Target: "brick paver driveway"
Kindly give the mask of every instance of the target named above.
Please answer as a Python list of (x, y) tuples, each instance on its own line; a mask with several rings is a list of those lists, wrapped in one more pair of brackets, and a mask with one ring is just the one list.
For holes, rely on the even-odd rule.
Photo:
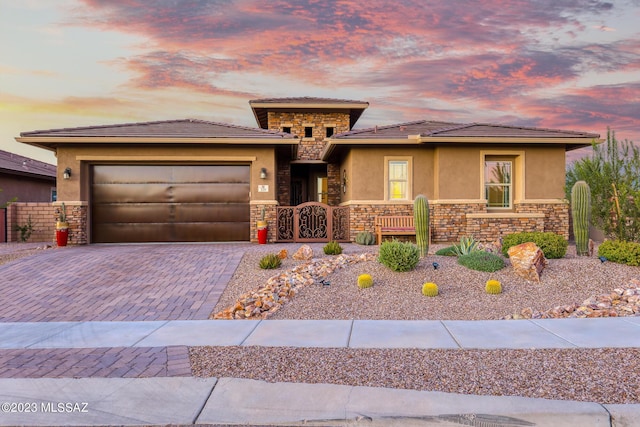
[(0, 266), (0, 322), (48, 321), (183, 320), (207, 318), (250, 244), (175, 244), (143, 245), (95, 245), (50, 249)]

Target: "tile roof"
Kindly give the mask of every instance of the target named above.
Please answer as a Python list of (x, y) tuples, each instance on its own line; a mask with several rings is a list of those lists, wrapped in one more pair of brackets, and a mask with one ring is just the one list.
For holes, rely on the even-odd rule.
[(424, 121), (419, 121), (355, 130), (337, 135), (333, 138), (339, 139), (378, 138), (382, 139), (389, 138), (406, 138), (410, 135), (419, 135), (423, 137), (468, 137), (489, 138), (494, 137), (501, 138), (505, 137), (522, 138), (599, 138), (599, 134), (553, 129), (539, 128), (480, 123), (463, 124), (422, 120)]
[(317, 110), (345, 110), (349, 112), (350, 120), (350, 128), (352, 128), (365, 110), (369, 105), (367, 101), (350, 100), (331, 98), (309, 97), (292, 97), (288, 98), (270, 98), (250, 100), (249, 102), (259, 127), (266, 130), (268, 127), (268, 111), (285, 109), (290, 111), (297, 110), (306, 110), (310, 109)]
[(223, 123), (192, 119), (184, 119), (182, 120), (174, 120), (143, 122), (96, 126), (31, 131), (21, 133), (20, 137), (146, 137), (169, 138), (253, 138), (285, 139), (294, 138), (290, 134)]
[(8, 173), (17, 173), (21, 175), (35, 175), (56, 178), (56, 166), (12, 153), (0, 150), (0, 171)]
[(273, 98), (255, 99), (249, 101), (250, 105), (255, 104), (267, 103), (274, 104), (341, 104), (347, 105), (352, 104), (368, 104), (368, 102), (355, 100), (349, 100), (333, 98), (311, 97), (287, 97), (285, 98)]

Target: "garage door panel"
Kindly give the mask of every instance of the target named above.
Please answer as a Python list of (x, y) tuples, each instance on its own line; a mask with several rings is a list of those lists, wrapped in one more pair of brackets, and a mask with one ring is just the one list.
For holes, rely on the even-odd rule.
[(173, 177), (172, 182), (181, 183), (249, 183), (248, 166), (226, 165), (218, 165), (213, 168), (210, 166), (200, 166), (196, 165), (186, 168), (178, 166), (172, 171)]
[(93, 169), (92, 198), (92, 242), (103, 242), (246, 241), (250, 239), (249, 178), (249, 166), (235, 165), (95, 165)]
[(246, 204), (183, 204), (175, 206), (175, 221), (180, 222), (244, 222), (248, 223), (250, 220), (250, 213), (246, 208)]
[(174, 166), (150, 165), (96, 165), (93, 169), (93, 181), (95, 184), (114, 183), (164, 183), (172, 181), (172, 173)]
[(172, 185), (168, 191), (172, 202), (187, 203), (249, 203), (249, 185), (241, 183), (232, 184), (226, 183), (207, 183), (205, 184), (178, 184)]
[(93, 219), (94, 223), (161, 223), (166, 222), (171, 215), (175, 208), (168, 204), (148, 203), (146, 204), (121, 204), (95, 205), (95, 210)]
[(166, 184), (121, 184), (104, 184), (94, 185), (93, 190), (93, 194), (94, 200), (107, 200), (111, 203), (133, 203), (158, 202), (163, 203), (171, 201)]

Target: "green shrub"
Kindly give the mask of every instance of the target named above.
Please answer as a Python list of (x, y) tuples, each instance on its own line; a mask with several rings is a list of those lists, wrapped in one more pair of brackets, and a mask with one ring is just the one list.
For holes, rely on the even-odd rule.
[(26, 224), (21, 226), (16, 224), (13, 228), (20, 233), (20, 237), (19, 237), (21, 242), (26, 242), (30, 237), (34, 229), (31, 218), (29, 214)]
[(505, 263), (503, 258), (497, 255), (483, 251), (475, 251), (458, 257), (458, 263), (470, 269), (486, 272), (495, 272), (505, 267)]
[(281, 263), (281, 260), (278, 254), (267, 254), (261, 259), (259, 263), (259, 267), (262, 269), (274, 269), (280, 267)]
[(335, 241), (329, 241), (323, 248), (324, 253), (328, 255), (338, 255), (342, 253), (343, 249), (339, 243)]
[(640, 266), (640, 243), (622, 241), (620, 240), (607, 240), (598, 246), (598, 256), (603, 257), (610, 261), (618, 263), (625, 264), (632, 266)]
[(357, 279), (357, 284), (360, 289), (364, 289), (373, 286), (373, 279), (371, 275), (367, 274), (361, 274)]
[(544, 255), (547, 259), (554, 259), (563, 258), (566, 253), (568, 245), (568, 241), (558, 234), (551, 232), (522, 232), (520, 233), (515, 233), (504, 236), (503, 241), (502, 252), (505, 257), (508, 257), (508, 249), (514, 246), (527, 242), (533, 242), (543, 251)]
[(455, 246), (450, 246), (443, 248), (442, 248), (435, 252), (435, 255), (444, 256), (457, 256), (456, 250), (456, 246), (454, 245)]
[(468, 237), (464, 236), (460, 238), (460, 243), (453, 246), (455, 252), (457, 256), (465, 255), (479, 250), (478, 248), (479, 242), (475, 241), (475, 239), (471, 236)]
[(414, 244), (409, 242), (402, 242), (395, 240), (390, 241), (386, 241), (381, 244), (379, 254), (379, 262), (395, 272), (404, 272), (412, 270), (416, 267), (420, 259), (418, 247)]
[(374, 245), (376, 241), (376, 237), (373, 233), (366, 231), (361, 232), (357, 233), (355, 240), (356, 243), (362, 245)]
[(422, 294), (429, 297), (434, 297), (438, 295), (439, 294), (438, 285), (432, 282), (428, 282), (423, 284), (422, 290)]

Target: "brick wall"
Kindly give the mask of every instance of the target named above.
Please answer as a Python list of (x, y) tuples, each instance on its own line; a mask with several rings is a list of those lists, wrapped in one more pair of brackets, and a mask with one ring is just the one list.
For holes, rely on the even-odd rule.
[(261, 220), (262, 209), (264, 206), (265, 213), (264, 217), (268, 224), (267, 242), (270, 243), (274, 242), (276, 238), (276, 204), (272, 203), (266, 204), (251, 204), (250, 207), (250, 241), (254, 243), (258, 243), (256, 222)]
[(277, 200), (280, 205), (290, 205), (291, 170), (290, 159), (286, 158), (278, 158), (277, 173), (276, 179), (277, 181)]
[(341, 200), (341, 176), (340, 165), (338, 164), (329, 163), (327, 166), (327, 176), (328, 198), (327, 196), (328, 205), (332, 206), (336, 206), (340, 204)]
[(7, 209), (7, 226), (8, 236), (7, 241), (12, 242), (20, 242), (20, 232), (14, 227), (19, 226), (23, 226), (27, 224), (30, 217), (33, 228), (32, 234), (27, 241), (32, 242), (46, 242), (50, 243), (55, 241), (55, 234), (56, 214), (54, 208), (50, 202), (18, 202), (10, 205)]
[(433, 228), (432, 237), (432, 241), (439, 242), (452, 242), (459, 241), (461, 237), (468, 235), (467, 230), (467, 214), (474, 213), (481, 213), (486, 212), (486, 206), (482, 203), (462, 203), (458, 204), (448, 203), (442, 203), (432, 205), (432, 218), (431, 225)]
[(522, 232), (544, 232), (545, 218), (537, 215), (533, 216), (514, 217), (504, 218), (498, 217), (488, 218), (467, 217), (466, 235), (474, 237), (476, 241), (487, 242), (495, 241), (500, 237), (515, 231)]

